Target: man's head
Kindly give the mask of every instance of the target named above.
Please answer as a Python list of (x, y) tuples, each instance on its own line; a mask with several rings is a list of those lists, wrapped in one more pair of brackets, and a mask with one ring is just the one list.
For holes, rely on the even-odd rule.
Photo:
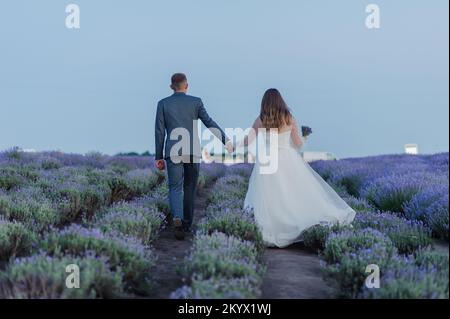
[(177, 73), (173, 75), (171, 79), (171, 85), (170, 87), (176, 92), (187, 92), (188, 86), (187, 78), (185, 74), (181, 73)]

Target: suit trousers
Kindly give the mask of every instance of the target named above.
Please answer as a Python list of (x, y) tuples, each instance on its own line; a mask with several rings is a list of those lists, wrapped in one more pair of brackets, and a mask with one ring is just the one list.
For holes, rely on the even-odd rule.
[(173, 218), (180, 218), (183, 222), (184, 228), (190, 228), (193, 222), (194, 204), (199, 173), (200, 168), (200, 164), (191, 162), (187, 163), (175, 163), (171, 160), (167, 159), (168, 184), (169, 188), (169, 202)]

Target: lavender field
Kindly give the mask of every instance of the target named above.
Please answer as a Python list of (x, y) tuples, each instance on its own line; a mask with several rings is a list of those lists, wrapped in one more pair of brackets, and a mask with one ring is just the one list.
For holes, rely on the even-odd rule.
[[(167, 188), (164, 174), (153, 169), (153, 159), (149, 157), (111, 157), (98, 154), (78, 155), (53, 152), (43, 153), (28, 153), (10, 151), (0, 153), (0, 298), (155, 298), (260, 298), (267, 269), (263, 256), (267, 251), (251, 212), (243, 211), (242, 207), (252, 166), (244, 164), (226, 166), (219, 164), (202, 164), (198, 190), (205, 204), (198, 212), (197, 232), (188, 242), (189, 248), (182, 259), (164, 258), (156, 247), (165, 238), (160, 235), (167, 231), (170, 211), (167, 201)], [(323, 279), (333, 292), (333, 298), (449, 298), (449, 253), (439, 247), (448, 247), (449, 217), (448, 203), (449, 187), (449, 153), (423, 156), (393, 155), (313, 163), (312, 167), (359, 213), (351, 226), (316, 226), (306, 231), (301, 249), (320, 258)], [(165, 296), (158, 295), (158, 278), (163, 275), (155, 270), (157, 263), (170, 261), (162, 266), (176, 269), (178, 287)], [(371, 290), (365, 286), (366, 266), (371, 264), (379, 266), (381, 273), (381, 288)], [(80, 268), (80, 288), (72, 289), (66, 286), (66, 267), (73, 264)], [(301, 267), (292, 271), (302, 272)]]

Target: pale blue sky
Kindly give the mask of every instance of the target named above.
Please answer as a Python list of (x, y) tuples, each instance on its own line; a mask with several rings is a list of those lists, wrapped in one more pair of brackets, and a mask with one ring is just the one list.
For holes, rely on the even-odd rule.
[[(108, 0), (46, 0), (38, 1), (4, 0), (0, 7), (0, 150), (16, 145), (39, 150), (59, 150), (82, 153), (95, 150), (110, 154), (122, 151), (154, 150), (154, 118), (157, 100), (171, 93), (168, 87), (170, 75), (178, 70), (189, 74), (191, 94), (202, 97), (208, 110), (215, 120), (225, 127), (248, 127), (258, 114), (261, 97), (266, 88), (279, 87), (300, 123), (310, 125), (315, 132), (307, 149), (333, 152), (340, 157), (402, 152), (404, 143), (418, 143), (422, 152), (448, 151), (448, 102), (448, 0), (398, 0), (394, 1), (334, 0), (194, 0), (190, 1)], [(81, 30), (65, 29), (65, 6), (73, 1), (81, 7)], [(381, 11), (381, 30), (370, 30), (365, 27), (365, 6), (370, 3), (379, 4)]]

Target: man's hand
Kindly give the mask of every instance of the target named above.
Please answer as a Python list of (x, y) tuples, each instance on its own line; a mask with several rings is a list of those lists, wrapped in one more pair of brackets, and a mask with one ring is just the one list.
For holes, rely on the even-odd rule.
[(162, 159), (158, 160), (155, 161), (155, 166), (158, 170), (163, 171), (165, 170), (165, 161)]
[(228, 141), (225, 146), (226, 149), (229, 154), (235, 153), (234, 152), (235, 149), (233, 143), (230, 141)]

